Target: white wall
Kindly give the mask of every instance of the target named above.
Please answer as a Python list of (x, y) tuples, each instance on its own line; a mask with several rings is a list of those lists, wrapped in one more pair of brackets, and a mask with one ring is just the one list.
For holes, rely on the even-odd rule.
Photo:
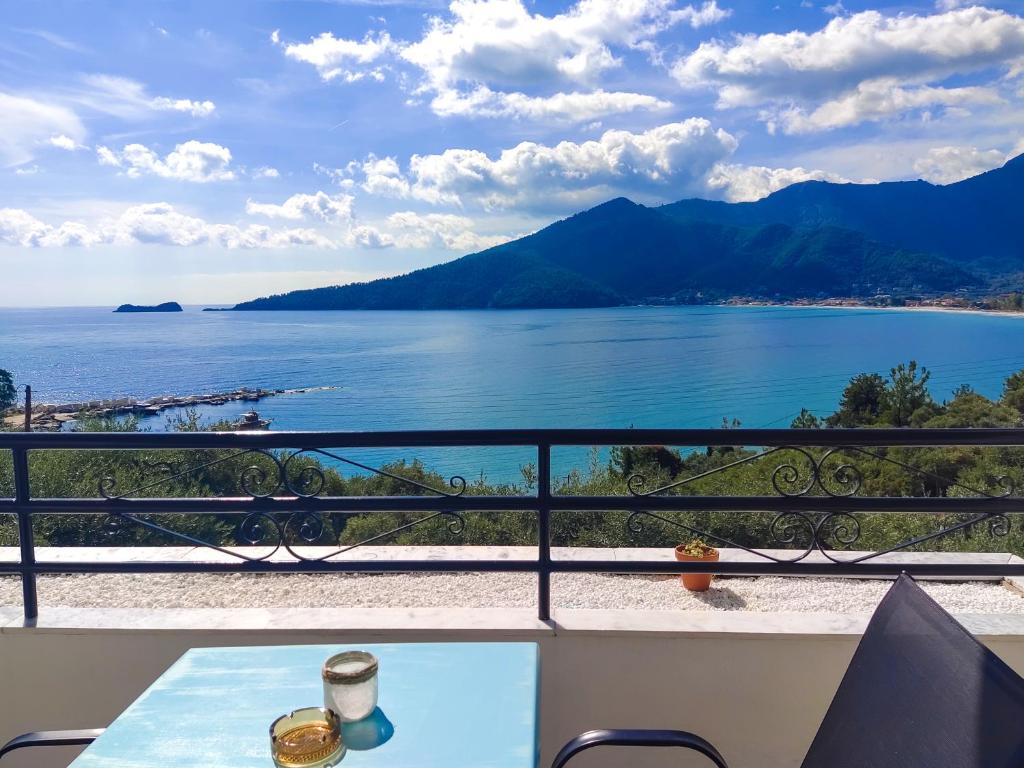
[[(607, 611), (560, 611), (551, 626), (541, 624), (524, 611), (429, 610), (184, 612), (80, 611), (53, 609), (44, 613), (38, 628), (23, 628), (16, 619), (0, 630), (0, 741), (27, 730), (105, 726), (187, 648), (216, 645), (331, 643), (348, 646), (384, 641), (531, 640), (540, 643), (542, 655), (542, 765), (547, 765), (562, 743), (580, 731), (597, 727), (660, 727), (693, 730), (715, 743), (735, 768), (797, 767), (851, 657), (867, 617), (836, 616)], [(1019, 672), (1024, 672), (1024, 620), (1012, 617), (963, 617), (963, 621)], [(37, 750), (7, 757), (2, 768), (45, 768), (69, 763), (73, 750), (41, 753)], [(695, 757), (653, 750), (629, 755), (629, 767), (708, 765)], [(594, 751), (577, 759), (576, 768), (610, 768), (625, 763), (616, 750)]]

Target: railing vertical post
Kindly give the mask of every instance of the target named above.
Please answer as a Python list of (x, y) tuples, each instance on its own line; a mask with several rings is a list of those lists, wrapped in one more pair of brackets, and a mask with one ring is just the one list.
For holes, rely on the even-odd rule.
[(22, 585), (23, 589), (23, 612), (26, 620), (34, 620), (38, 614), (36, 583), (34, 541), (31, 514), (29, 507), (30, 491), (27, 450), (23, 448), (13, 448), (12, 453), (15, 489), (15, 500), (18, 519)]
[(550, 533), (551, 497), (551, 445), (546, 443), (538, 445), (538, 618), (543, 621), (550, 620), (550, 591), (551, 569)]
[(32, 412), (33, 407), (32, 402), (32, 390), (30, 385), (25, 385), (25, 391), (24, 432), (31, 432)]

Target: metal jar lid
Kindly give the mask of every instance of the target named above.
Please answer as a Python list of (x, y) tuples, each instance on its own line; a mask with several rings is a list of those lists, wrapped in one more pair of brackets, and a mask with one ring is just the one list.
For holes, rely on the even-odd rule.
[[(333, 684), (355, 684), (367, 681), (374, 677), (378, 671), (378, 661), (374, 655), (364, 651), (347, 651), (330, 656), (324, 664), (322, 670), (322, 677), (324, 681)], [(362, 662), (365, 667), (351, 671), (338, 671), (334, 669), (335, 666), (346, 662)]]

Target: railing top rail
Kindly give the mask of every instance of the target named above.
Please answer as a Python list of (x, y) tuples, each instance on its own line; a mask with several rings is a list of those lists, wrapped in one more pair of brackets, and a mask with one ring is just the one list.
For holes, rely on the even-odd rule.
[(711, 445), (840, 447), (849, 446), (1024, 446), (1024, 428), (937, 428), (801, 429), (742, 429), (478, 429), (378, 431), (275, 431), (154, 433), (72, 432), (38, 433), (0, 432), (0, 449), (55, 449), (224, 448), (237, 447), (270, 449), (274, 448), (516, 446), (584, 446), (639, 445), (706, 446)]

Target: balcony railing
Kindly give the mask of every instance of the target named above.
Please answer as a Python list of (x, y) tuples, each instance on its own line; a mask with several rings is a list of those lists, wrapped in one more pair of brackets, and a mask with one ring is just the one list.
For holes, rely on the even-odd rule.
[[(725, 575), (830, 575), (984, 577), (1024, 574), (1024, 564), (900, 562), (899, 553), (975, 530), (988, 537), (1004, 537), (1019, 527), (1024, 501), (1007, 477), (994, 475), (985, 483), (971, 483), (914, 465), (900, 449), (956, 448), (1001, 451), (1000, 461), (1013, 469), (1024, 467), (1024, 429), (731, 430), (600, 429), (526, 429), (375, 432), (0, 433), (0, 459), (7, 451), (13, 494), (0, 493), (0, 517), (16, 518), (20, 562), (0, 562), (0, 573), (21, 576), (25, 619), (38, 616), (36, 581), (40, 574), (95, 573), (268, 573), (523, 572), (537, 574), (537, 611), (543, 621), (550, 617), (552, 574), (572, 572), (651, 574), (710, 572)], [(744, 561), (702, 562), (567, 560), (552, 558), (552, 515), (562, 513), (623, 514), (627, 533), (639, 533), (649, 523), (751, 554)], [(433, 521), (452, 535), (463, 534), (468, 513), (514, 512), (535, 517), (536, 558), (531, 560), (353, 560), (343, 556), (356, 547), (380, 542)], [(581, 446), (670, 446), (686, 450), (721, 450), (719, 462), (707, 469), (654, 484), (640, 474), (623, 475), (620, 492), (588, 496), (553, 482), (552, 450)], [(111, 531), (137, 526), (167, 541), (209, 548), (223, 554), (218, 562), (37, 560), (35, 526), (40, 520), (100, 514)], [(530, 452), (537, 480), (526, 492), (485, 496), (458, 475), (440, 485), (350, 457), (364, 448), (405, 454), (458, 447), (484, 450), (513, 447)], [(47, 497), (33, 494), (33, 458), (37, 453), (66, 452), (99, 457), (110, 451), (133, 457), (135, 485), (124, 488), (115, 476), (100, 476), (93, 497)], [(851, 551), (861, 538), (861, 526), (877, 516), (930, 515), (931, 528), (868, 551)], [(758, 546), (700, 522), (692, 513), (725, 515), (770, 514), (769, 541)], [(402, 494), (369, 496), (330, 495), (325, 478), (332, 467), (388, 479)], [(327, 529), (332, 516), (370, 515), (405, 512), (397, 525), (358, 541), (344, 543)], [(230, 495), (160, 495), (165, 488), (212, 469), (232, 469), (236, 488)], [(865, 492), (866, 473), (885, 470), (924, 480), (920, 495), (874, 495)], [(181, 518), (237, 519), (232, 545), (176, 528), (167, 521)], [(763, 483), (747, 495), (707, 492), (707, 484), (754, 466), (763, 468)]]

